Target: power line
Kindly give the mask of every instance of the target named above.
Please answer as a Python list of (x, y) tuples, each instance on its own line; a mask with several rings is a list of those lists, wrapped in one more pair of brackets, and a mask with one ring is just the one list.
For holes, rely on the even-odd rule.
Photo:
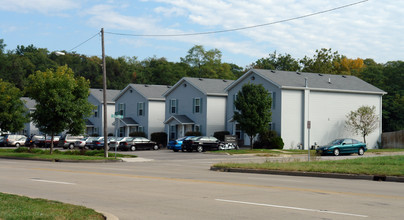
[(79, 47), (85, 43), (92, 39), (98, 35), (100, 35), (100, 34), (98, 31), (97, 33), (88, 39), (84, 41), (78, 45), (67, 51), (70, 52)]
[(363, 0), (357, 2), (341, 6), (326, 10), (312, 13), (310, 14), (299, 16), (287, 19), (256, 25), (244, 27), (229, 29), (212, 31), (202, 32), (191, 33), (175, 34), (131, 34), (121, 33), (109, 32), (105, 31), (105, 33), (116, 35), (130, 36), (139, 37), (173, 37), (186, 36), (205, 35), (221, 33), (237, 31), (265, 26), (273, 25), (275, 24), (287, 22), (317, 15), (327, 13), (333, 11), (338, 10), (349, 7), (369, 1), (367, 0)]

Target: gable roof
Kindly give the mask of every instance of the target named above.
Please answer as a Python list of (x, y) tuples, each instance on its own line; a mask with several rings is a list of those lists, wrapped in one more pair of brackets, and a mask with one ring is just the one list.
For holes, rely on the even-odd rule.
[[(101, 103), (103, 103), (103, 89), (97, 89), (91, 88), (90, 91), (90, 95), (91, 95), (97, 100)], [(120, 92), (120, 90), (115, 90), (107, 89), (106, 94), (106, 99), (107, 103), (114, 103), (114, 100), (113, 100)]]
[(24, 106), (28, 109), (32, 110), (36, 109), (36, 101), (28, 97), (21, 97), (20, 99), (24, 102)]
[(163, 96), (167, 96), (168, 95), (184, 82), (187, 82), (193, 86), (201, 92), (206, 95), (219, 96), (227, 96), (227, 91), (225, 91), (225, 88), (235, 81), (233, 80), (216, 79), (204, 78), (200, 78), (184, 77), (180, 80), (171, 88), (165, 93), (164, 92)]
[(138, 84), (130, 84), (122, 90), (119, 95), (118, 95), (114, 98), (114, 102), (115, 101), (121, 97), (124, 93), (131, 89), (133, 89), (136, 91), (146, 99), (149, 100), (161, 101), (165, 101), (165, 99), (163, 95), (169, 88), (169, 86), (163, 85), (156, 85)]
[(172, 116), (165, 121), (164, 120), (164, 124), (168, 124), (170, 121), (175, 120), (180, 124), (187, 124), (189, 125), (194, 124), (196, 123), (187, 116), (185, 115), (174, 115)]
[(382, 94), (387, 94), (384, 91), (354, 76), (348, 75), (323, 74), (317, 73), (298, 72), (286, 71), (273, 70), (255, 69), (251, 69), (231, 85), (226, 88), (226, 92), (227, 91), (249, 76), (254, 73), (262, 77), (267, 80), (281, 89), (306, 89), (306, 84), (305, 80), (307, 79), (307, 87), (311, 90), (327, 91), (344, 92), (363, 93)]

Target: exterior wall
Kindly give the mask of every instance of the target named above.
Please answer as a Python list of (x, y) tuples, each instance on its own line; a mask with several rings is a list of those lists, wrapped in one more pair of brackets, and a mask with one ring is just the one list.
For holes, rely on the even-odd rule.
[[(137, 91), (132, 88), (129, 88), (126, 92), (119, 97), (119, 99), (115, 100), (115, 109), (117, 110), (119, 109), (118, 105), (124, 103), (125, 105), (125, 112), (123, 116), (124, 117), (130, 117), (134, 119), (139, 125), (143, 125), (140, 123), (144, 122), (145, 119), (141, 121), (138, 119), (137, 114), (137, 104), (138, 102), (142, 102), (145, 100)], [(129, 132), (126, 128), (124, 136), (129, 136)], [(121, 121), (119, 124), (120, 127), (124, 126), (124, 125)], [(113, 132), (116, 133), (116, 132), (117, 131)], [(142, 118), (144, 117), (143, 115)]]
[(304, 131), (302, 130), (303, 122), (303, 112), (304, 92), (301, 90), (282, 90), (282, 100), (281, 131), (280, 135), (284, 142), (284, 149), (297, 149), (300, 144), (303, 144), (303, 139)]
[[(202, 135), (206, 135), (206, 107), (207, 105), (206, 100), (206, 96), (201, 92), (186, 81), (184, 81), (174, 90), (166, 96), (165, 116), (165, 120), (169, 119), (172, 115), (185, 115), (195, 122), (196, 125), (201, 125), (201, 129)], [(202, 98), (202, 113), (193, 113), (193, 98)], [(177, 99), (177, 111), (175, 114), (171, 113), (170, 104), (172, 99)], [(169, 126), (166, 126), (166, 131), (169, 135)], [(179, 132), (177, 136), (181, 134)]]
[(88, 101), (93, 105), (97, 107), (98, 112), (98, 116), (94, 118), (94, 114), (88, 118), (93, 124), (94, 125), (94, 129), (97, 129), (97, 132), (95, 132), (96, 134), (101, 135), (103, 134), (103, 123), (102, 125), (103, 119), (103, 107), (101, 103), (91, 95), (88, 97)]
[(164, 115), (165, 109), (165, 102), (163, 101), (149, 101), (145, 108), (147, 113), (146, 117), (148, 118), (147, 130), (148, 136), (150, 139), (152, 133), (159, 132), (164, 132), (164, 121), (165, 113)]
[[(107, 134), (115, 134), (115, 131), (113, 123), (114, 122), (114, 118), (110, 117), (112, 116), (110, 115), (115, 113), (115, 104), (113, 103), (108, 103), (107, 106)], [(102, 124), (102, 129), (99, 129), (102, 131), (101, 135), (103, 135), (103, 126)], [(101, 109), (103, 109), (102, 107)], [(102, 113), (103, 115), (103, 112)]]
[(316, 92), (312, 91), (310, 93), (310, 109), (309, 111), (311, 123), (311, 138), (310, 138), (312, 145), (315, 141), (319, 145), (323, 145), (329, 143), (332, 139), (345, 137), (350, 138), (354, 138), (362, 142), (364, 138), (360, 135), (356, 135), (350, 131), (345, 127), (346, 115), (351, 111), (355, 111), (360, 107), (365, 105), (370, 106), (376, 106), (376, 112), (380, 120), (379, 126), (376, 130), (366, 137), (367, 147), (372, 149), (377, 147), (377, 142), (380, 141), (382, 131), (381, 122), (382, 115), (381, 114), (381, 95), (360, 94), (346, 93)]
[[(272, 129), (276, 131), (280, 136), (281, 128), (281, 106), (283, 101), (281, 98), (281, 90), (275, 85), (269, 82), (265, 79), (258, 75), (252, 72), (250, 75), (233, 87), (228, 91), (228, 95), (226, 103), (227, 107), (226, 108), (226, 129), (232, 134), (236, 134), (235, 128), (236, 122), (233, 121), (233, 117), (235, 108), (233, 102), (234, 104), (235, 95), (241, 90), (243, 85), (249, 83), (256, 84), (260, 84), (272, 94), (272, 106), (271, 110), (272, 114)], [(249, 137), (245, 134), (239, 138), (244, 139), (244, 145), (249, 145), (250, 143)]]
[(207, 118), (205, 128), (206, 126), (206, 135), (211, 136), (213, 136), (215, 131), (224, 131), (225, 129), (225, 123), (226, 101), (226, 97), (220, 96), (210, 96), (206, 99), (208, 104), (206, 105)]

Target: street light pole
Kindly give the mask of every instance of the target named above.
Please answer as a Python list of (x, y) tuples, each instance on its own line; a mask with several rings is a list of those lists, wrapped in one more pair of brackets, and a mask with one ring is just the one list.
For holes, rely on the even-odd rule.
[(102, 50), (102, 60), (103, 80), (103, 107), (104, 111), (103, 118), (103, 124), (104, 144), (104, 157), (108, 158), (108, 145), (107, 126), (107, 110), (106, 91), (107, 88), (106, 83), (106, 65), (105, 56), (104, 37), (104, 30), (105, 29), (101, 28), (101, 32)]

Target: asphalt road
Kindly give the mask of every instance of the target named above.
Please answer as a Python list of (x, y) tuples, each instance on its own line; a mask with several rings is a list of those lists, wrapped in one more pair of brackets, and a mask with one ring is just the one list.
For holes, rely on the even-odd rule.
[(263, 161), (268, 159), (263, 157), (219, 155), (180, 152), (176, 153), (166, 150), (157, 151), (139, 151), (134, 153), (141, 157), (130, 162), (112, 163), (59, 163), (32, 161), (0, 159), (0, 192), (50, 199), (80, 205), (111, 213), (121, 219), (316, 219), (402, 219), (404, 215), (404, 183), (304, 177), (235, 173), (214, 172), (209, 170), (211, 164), (226, 161)]

